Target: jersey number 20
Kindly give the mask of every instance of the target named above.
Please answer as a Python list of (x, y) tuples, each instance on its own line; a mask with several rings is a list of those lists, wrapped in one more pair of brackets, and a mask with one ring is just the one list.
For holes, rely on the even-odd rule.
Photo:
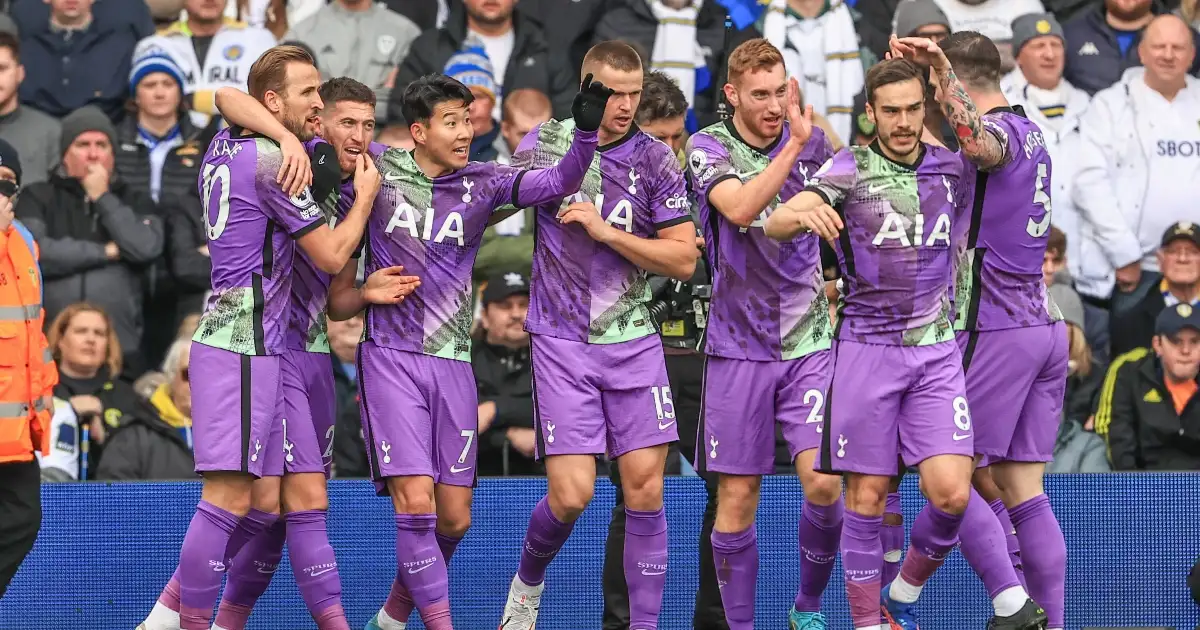
[(1048, 183), (1048, 169), (1046, 163), (1038, 163), (1034, 195), (1034, 203), (1043, 207), (1045, 211), (1043, 219), (1037, 223), (1032, 217), (1027, 220), (1027, 233), (1034, 238), (1040, 238), (1047, 233), (1051, 224), (1051, 217), (1052, 209), (1050, 196), (1046, 193), (1045, 188)]
[[(227, 224), (229, 213), (230, 189), (230, 182), (231, 176), (229, 166), (225, 164), (217, 165), (205, 164), (203, 174), (203, 190), (202, 201), (208, 240), (216, 240), (223, 232)], [(219, 198), (217, 202), (217, 214), (214, 221), (211, 211), (213, 187), (219, 182)]]

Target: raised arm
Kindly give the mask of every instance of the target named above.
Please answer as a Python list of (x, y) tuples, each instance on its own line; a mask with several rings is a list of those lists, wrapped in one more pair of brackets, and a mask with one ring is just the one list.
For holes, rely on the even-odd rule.
[[(536, 206), (568, 196), (578, 191), (591, 164), (598, 144), (598, 135), (596, 131), (586, 131), (577, 128), (574, 133), (573, 141), (562, 159), (552, 167), (527, 171), (518, 176), (512, 187), (511, 204), (517, 208)], [(508, 204), (510, 200), (497, 200)]]
[(380, 176), (373, 162), (369, 157), (361, 155), (357, 158), (356, 171), (354, 178), (355, 201), (343, 220), (339, 221), (334, 229), (329, 228), (327, 224), (321, 224), (299, 237), (297, 243), (319, 268), (327, 273), (336, 274), (341, 273), (362, 240), (366, 225), (379, 188)]
[(303, 144), (264, 106), (247, 93), (233, 87), (222, 87), (216, 91), (215, 101), (218, 111), (229, 123), (266, 136), (279, 143), (283, 151), (283, 159), (277, 180), (291, 197), (298, 194), (312, 182), (311, 166)]

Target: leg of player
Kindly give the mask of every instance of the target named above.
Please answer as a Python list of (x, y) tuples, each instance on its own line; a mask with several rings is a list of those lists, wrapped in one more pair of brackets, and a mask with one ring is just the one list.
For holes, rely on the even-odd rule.
[(611, 512), (605, 547), (605, 556), (602, 571), (602, 588), (604, 599), (604, 609), (602, 617), (602, 630), (626, 630), (629, 626), (629, 594), (624, 572), (624, 547), (626, 523), (626, 506), (620, 479), (620, 466), (613, 463), (610, 467), (610, 480), (615, 488), (614, 506)]
[(350, 630), (341, 601), (341, 583), (334, 551), (329, 541), (327, 526), (328, 499), (324, 472), (290, 472), (284, 475), (282, 485), (282, 503), (287, 522), (286, 535), (289, 558), (298, 588), (305, 603), (319, 630)]
[(696, 604), (693, 616), (693, 626), (695, 630), (730, 630), (724, 615), (723, 603), (716, 573), (716, 568), (712, 545), (712, 535), (715, 528), (719, 482), (717, 473), (704, 472), (700, 474), (704, 480), (706, 492), (706, 503), (699, 540), (699, 561), (700, 581), (696, 596)]
[(252, 509), (239, 523), (227, 546), (232, 558), (227, 567), (225, 584), (213, 630), (243, 630), (255, 603), (268, 587), (282, 554), (284, 542), (285, 520), (279, 516), (281, 476), (265, 476), (254, 482), (252, 493)]
[(622, 486), (626, 501), (626, 521), (623, 559), (625, 577), (629, 594), (630, 630), (656, 630), (665, 588), (668, 554), (667, 524), (663, 502), (664, 474), (669, 445), (664, 444), (632, 451), (617, 457), (617, 464), (621, 470)]
[[(436, 484), (435, 489), (437, 520), (435, 535), (438, 547), (447, 566), (470, 525), (470, 511), (473, 494), (472, 489), (441, 484)], [(412, 597), (405, 586), (402, 574), (403, 568), (399, 568), (386, 602), (366, 626), (364, 630), (406, 630), (407, 621), (416, 607)]]
[(216, 601), (227, 560), (226, 548), (239, 520), (250, 511), (253, 477), (249, 474), (226, 472), (206, 473), (200, 502), (183, 541), (179, 562), (180, 628), (184, 630), (209, 630), (213, 607)]
[(1007, 509), (1004, 504), (1002, 492), (993, 478), (986, 455), (976, 469), (972, 479), (972, 485), (989, 506), (995, 514), (1006, 536), (1006, 544), (1010, 559), (1021, 585), (1028, 590), (1024, 575), (1020, 553), (1019, 540)]
[(890, 584), (899, 573), (905, 542), (905, 536), (900, 487), (904, 474), (905, 467), (902, 462), (897, 466), (902, 472), (890, 480), (881, 535), (884, 551), (884, 563), (882, 577), (882, 584)]
[(828, 626), (821, 611), (821, 598), (828, 584), (839, 548), (844, 513), (841, 476), (819, 473), (813, 469), (818, 450), (812, 447), (795, 456), (795, 464), (805, 496), (799, 528), (800, 563), (800, 583), (793, 608), (789, 615), (789, 630), (825, 630)]
[(499, 630), (533, 630), (538, 614), (546, 569), (568, 538), (578, 517), (592, 499), (596, 475), (596, 463), (594, 455), (554, 455), (545, 458), (549, 492), (534, 508), (524, 540), (517, 574), (512, 581), (508, 600), (499, 626)]
[(1063, 630), (1065, 614), (1065, 586), (1067, 555), (1063, 534), (1044, 491), (1042, 481), (1045, 464), (1022, 462), (998, 462), (992, 465), (994, 475), (1003, 490), (1004, 498), (1021, 544), (1026, 578), (1030, 592), (1036, 602), (1043, 607), (1051, 630)]
[(882, 621), (879, 605), (882, 585), (880, 581), (883, 551), (880, 537), (889, 481), (888, 476), (847, 473), (845, 481), (845, 510), (840, 545), (843, 565), (845, 586), (854, 630), (888, 630), (888, 625)]
[(717, 513), (712, 535), (712, 546), (726, 619), (731, 630), (752, 630), (754, 626), (755, 600), (758, 569), (758, 553), (755, 517), (760, 494), (761, 476), (746, 474), (720, 474), (718, 482)]
[[(431, 630), (451, 630), (447, 569), (439, 538), (436, 533), (438, 518), (434, 511), (435, 487), (432, 476), (402, 476), (387, 478), (387, 484), (393, 503), (397, 528), (397, 575), (420, 615), (425, 626)], [(407, 621), (406, 617), (397, 621)]]

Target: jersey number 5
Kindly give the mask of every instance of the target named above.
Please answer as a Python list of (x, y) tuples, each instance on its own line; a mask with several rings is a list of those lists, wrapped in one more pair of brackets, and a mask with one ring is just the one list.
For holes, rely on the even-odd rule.
[[(229, 214), (230, 184), (231, 176), (229, 166), (225, 164), (217, 165), (205, 164), (203, 174), (203, 190), (202, 201), (208, 240), (216, 240), (223, 232), (226, 226)], [(211, 209), (214, 185), (219, 185), (219, 191), (217, 202), (217, 212), (214, 223)]]
[(1038, 163), (1033, 204), (1041, 205), (1046, 213), (1040, 222), (1036, 222), (1031, 216), (1027, 221), (1027, 233), (1034, 238), (1039, 238), (1047, 234), (1051, 223), (1052, 210), (1050, 197), (1045, 190), (1047, 184), (1049, 184), (1048, 169), (1046, 163)]

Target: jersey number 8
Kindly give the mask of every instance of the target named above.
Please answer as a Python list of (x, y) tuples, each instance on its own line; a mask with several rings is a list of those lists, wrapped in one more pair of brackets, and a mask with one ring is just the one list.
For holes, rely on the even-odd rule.
[[(216, 240), (223, 232), (226, 226), (229, 214), (230, 186), (231, 175), (229, 166), (225, 164), (217, 165), (205, 164), (203, 174), (203, 188), (202, 201), (208, 240)], [(214, 224), (211, 208), (214, 184), (219, 184), (219, 197), (217, 201), (217, 214)]]

